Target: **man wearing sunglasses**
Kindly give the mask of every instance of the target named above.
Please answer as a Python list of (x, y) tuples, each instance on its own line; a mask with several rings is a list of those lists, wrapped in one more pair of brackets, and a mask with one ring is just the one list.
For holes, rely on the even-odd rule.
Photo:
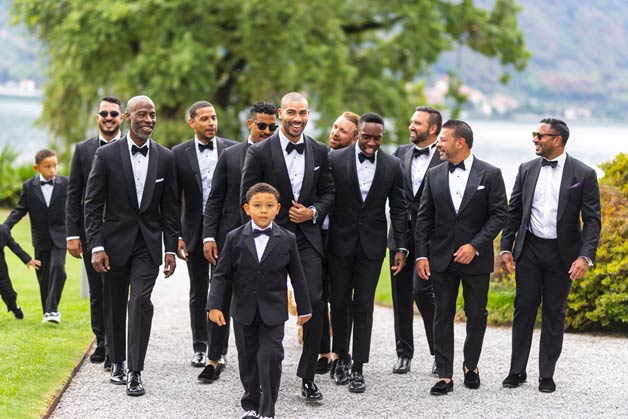
[[(67, 246), (69, 254), (76, 258), (81, 258), (84, 251), (87, 247), (83, 215), (83, 206), (86, 184), (95, 154), (98, 147), (106, 145), (121, 138), (121, 126), (122, 120), (121, 103), (119, 99), (110, 96), (101, 98), (96, 115), (96, 119), (98, 126), (98, 135), (76, 144), (71, 163), (66, 202), (66, 214)], [(103, 363), (106, 371), (112, 367), (105, 342), (105, 328), (103, 298), (103, 287), (101, 275), (95, 271), (91, 263), (91, 254), (88, 252), (83, 259), (89, 286), (91, 327), (96, 339), (96, 348), (89, 358), (92, 363)]]
[[(209, 346), (209, 330), (210, 326), (205, 308), (208, 291), (210, 267), (203, 255), (202, 232), (204, 207), (210, 192), (211, 183), (218, 159), (226, 148), (237, 143), (233, 141), (216, 136), (218, 125), (218, 118), (214, 107), (210, 102), (202, 100), (192, 104), (188, 111), (189, 115), (188, 124), (194, 131), (194, 138), (172, 148), (174, 157), (177, 180), (177, 194), (181, 207), (181, 235), (179, 241), (177, 255), (187, 263), (190, 280), (190, 297), (189, 304), (194, 354), (191, 361), (191, 366), (202, 368), (206, 366)], [(219, 356), (226, 352), (226, 343)]]
[(502, 385), (507, 388), (516, 388), (527, 380), (526, 368), (531, 347), (534, 326), (539, 305), (542, 301), (542, 317), (539, 358), (539, 391), (549, 393), (555, 391), (556, 387), (553, 377), (556, 363), (561, 353), (567, 301), (572, 282), (582, 278), (594, 262), (601, 229), (600, 198), (596, 172), (592, 169), (564, 152), (569, 135), (569, 129), (564, 121), (545, 117), (532, 135), (536, 153), (539, 158), (523, 163), (519, 168), (510, 199), (508, 220), (502, 234), (500, 255), (503, 267), (509, 273), (515, 272), (516, 287), (515, 308), (513, 323), (512, 350), (510, 370)]
[[(270, 102), (256, 102), (251, 106), (247, 123), (250, 133), (246, 141), (225, 149), (218, 160), (211, 182), (211, 190), (205, 206), (203, 221), (203, 253), (205, 258), (215, 267), (227, 233), (242, 224), (240, 213), (240, 185), (242, 170), (247, 150), (250, 145), (256, 144), (270, 137), (278, 127), (276, 119), (277, 108)], [(226, 353), (228, 342), (230, 319), (229, 315), (225, 316), (227, 324), (222, 327), (210, 322), (208, 364), (197, 379), (202, 382), (212, 382), (219, 378), (221, 370), (218, 366), (218, 362), (222, 354)], [(231, 290), (227, 288), (223, 302), (223, 312), (229, 314), (231, 296)]]

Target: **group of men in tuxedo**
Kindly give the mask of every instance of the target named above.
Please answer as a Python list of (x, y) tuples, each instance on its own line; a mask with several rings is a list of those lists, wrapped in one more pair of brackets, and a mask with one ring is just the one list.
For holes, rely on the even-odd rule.
[[(345, 148), (332, 151), (304, 133), (309, 117), (309, 102), (297, 92), (284, 95), (278, 110), (271, 103), (259, 102), (252, 106), (247, 122), (251, 135), (241, 143), (217, 137), (218, 119), (212, 104), (203, 100), (190, 106), (188, 122), (195, 137), (167, 151), (150, 138), (156, 122), (155, 104), (147, 96), (132, 97), (124, 114), (118, 100), (103, 98), (97, 114), (100, 136), (77, 144), (71, 168), (67, 207), (68, 249), (73, 256), (92, 255), (84, 258), (90, 284), (92, 327), (98, 342), (91, 361), (111, 358), (111, 382), (126, 385), (129, 396), (145, 394), (141, 378), (153, 313), (150, 297), (161, 262), (161, 242), (165, 243), (164, 274), (168, 278), (176, 267), (175, 254), (187, 262), (190, 279), (190, 313), (194, 352), (191, 365), (204, 368), (198, 379), (207, 383), (216, 380), (224, 367), (229, 328), (208, 324), (206, 306), (210, 276), (227, 233), (247, 219), (241, 211), (247, 189), (258, 182), (270, 183), (279, 191), (281, 208), (275, 221), (295, 234), (312, 308), (312, 319), (304, 325), (304, 344), (296, 375), (302, 378), (302, 395), (311, 402), (323, 399), (314, 381), (318, 355), (329, 361), (335, 381), (358, 393), (366, 390), (362, 366), (369, 361), (374, 295), (385, 253), (389, 248), (397, 356), (392, 373), (409, 373), (414, 352), (412, 325), (413, 300), (422, 316), (430, 353), (435, 355), (433, 370), (440, 378), (430, 392), (437, 396), (453, 390), (453, 322), (458, 287), (462, 281), (467, 327), (463, 367), (465, 387), (480, 387), (478, 365), (486, 324), (486, 303), (490, 273), (493, 269), (493, 240), (503, 228), (501, 259), (507, 272), (515, 272), (517, 282), (511, 371), (503, 386), (516, 387), (526, 380), (526, 367), (536, 311), (543, 300), (543, 322), (541, 342), (541, 391), (554, 391), (553, 372), (561, 350), (566, 301), (571, 281), (582, 277), (593, 262), (600, 230), (599, 192), (594, 171), (563, 152), (570, 132), (563, 120), (543, 119), (533, 136), (538, 158), (521, 165), (509, 207), (500, 170), (472, 155), (473, 131), (464, 121), (451, 120), (443, 124), (440, 112), (430, 107), (416, 107), (409, 126), (411, 144), (402, 145), (391, 156), (380, 148), (385, 132), (384, 118), (371, 112), (360, 117)], [(330, 301), (333, 338), (330, 357), (324, 330), (328, 330), (326, 296)], [(129, 134), (119, 134), (123, 115), (129, 125)], [(387, 239), (386, 203), (390, 209), (391, 229)], [(128, 301), (128, 350), (124, 333)], [(226, 292), (222, 311), (229, 310), (230, 294)], [(326, 241), (321, 228), (328, 227)]]

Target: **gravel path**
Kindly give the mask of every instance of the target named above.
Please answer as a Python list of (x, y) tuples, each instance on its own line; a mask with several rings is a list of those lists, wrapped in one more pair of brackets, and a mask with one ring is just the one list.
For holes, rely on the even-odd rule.
[[(307, 418), (442, 418), (627, 418), (628, 411), (628, 339), (569, 334), (565, 336), (564, 349), (556, 371), (557, 392), (544, 395), (537, 390), (538, 368), (538, 333), (535, 337), (528, 372), (528, 383), (517, 389), (502, 389), (501, 382), (508, 372), (511, 334), (509, 328), (489, 328), (486, 333), (483, 353), (479, 365), (482, 384), (480, 390), (467, 390), (462, 384), (462, 372), (456, 369), (454, 392), (442, 397), (429, 396), (429, 389), (436, 379), (428, 373), (432, 365), (419, 316), (415, 318), (415, 343), (417, 347), (410, 374), (393, 376), (391, 369), (395, 359), (392, 312), (387, 308), (375, 307), (371, 361), (364, 369), (367, 391), (363, 394), (350, 394), (345, 386), (336, 386), (328, 375), (317, 377), (316, 381), (325, 397), (320, 404), (308, 404), (300, 397), (300, 381), (295, 374), (300, 352), (294, 317), (286, 323), (285, 352), (282, 381), (277, 408), (278, 417), (284, 419)], [(228, 357), (228, 364), (220, 379), (212, 384), (199, 384), (196, 378), (201, 369), (190, 367), (192, 352), (187, 299), (189, 286), (185, 266), (179, 262), (175, 275), (169, 280), (159, 279), (153, 294), (155, 313), (143, 380), (148, 393), (141, 398), (126, 397), (124, 386), (111, 386), (101, 364), (84, 363), (52, 415), (53, 419), (98, 418), (191, 418), (239, 418), (243, 413), (239, 405), (242, 389), (238, 376), (236, 350), (232, 337)], [(461, 366), (464, 324), (456, 324), (456, 366)]]

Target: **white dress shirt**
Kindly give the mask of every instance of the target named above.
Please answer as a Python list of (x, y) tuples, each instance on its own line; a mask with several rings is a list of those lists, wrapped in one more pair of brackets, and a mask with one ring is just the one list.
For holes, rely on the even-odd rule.
[[(261, 234), (254, 238), (254, 239), (258, 260), (260, 262), (266, 247), (270, 238), (271, 237), (265, 234)], [(256, 230), (266, 230), (256, 225), (252, 220), (251, 222), (253, 231)], [(273, 224), (272, 222), (265, 228), (272, 228)]]
[(474, 156), (471, 154), (464, 160), (465, 170), (457, 168), (452, 172), (448, 172), (450, 194), (456, 213), (458, 213), (465, 190), (468, 179), (473, 162)]
[[(281, 147), (290, 181), (295, 202), (298, 201), (303, 181), (305, 166), (305, 149), (303, 154), (300, 154), (295, 150), (288, 154), (286, 148), (290, 140), (285, 136), (281, 130), (279, 130), (279, 136)], [(303, 133), (296, 144), (304, 144)]]
[(202, 209), (204, 214), (205, 207), (211, 188), (212, 177), (218, 160), (217, 144), (215, 138), (215, 137), (209, 142), (213, 142), (213, 150), (205, 149), (202, 153), (199, 149), (199, 144), (202, 144), (195, 135), (194, 146), (199, 166), (201, 178), (202, 192)]
[(140, 207), (145, 184), (150, 153), (150, 138), (141, 147), (147, 147), (149, 151), (145, 156), (138, 152), (134, 156), (131, 150), (133, 145), (136, 145), (129, 136), (127, 141), (129, 153), (131, 160), (137, 198), (138, 207)]
[(435, 142), (434, 143), (423, 149), (415, 146), (407, 152), (413, 152), (414, 149), (421, 150), (426, 148), (429, 149), (429, 153), (418, 156), (412, 158), (411, 171), (413, 191), (413, 196), (417, 196), (416, 195), (418, 191), (421, 186), (422, 182), (429, 167), (429, 164), (433, 156), (436, 151)]
[(563, 172), (566, 158), (566, 154), (564, 153), (552, 160), (559, 162), (556, 167), (547, 166), (541, 167), (535, 189), (531, 207), (530, 230), (535, 236), (546, 239), (557, 239), (557, 216), (560, 187)]
[(372, 184), (374, 178), (376, 167), (378, 149), (374, 155), (374, 163), (366, 159), (361, 163), (358, 156), (361, 150), (356, 142), (355, 146), (355, 157), (357, 172), (359, 186), (363, 202), (365, 201)]
[[(45, 184), (41, 184), (42, 193), (47, 207), (49, 207), (51, 198), (53, 191), (54, 186), (53, 185)], [(41, 182), (45, 182), (47, 181), (41, 174), (39, 175), (40, 181)], [(54, 183), (54, 176), (52, 180)]]

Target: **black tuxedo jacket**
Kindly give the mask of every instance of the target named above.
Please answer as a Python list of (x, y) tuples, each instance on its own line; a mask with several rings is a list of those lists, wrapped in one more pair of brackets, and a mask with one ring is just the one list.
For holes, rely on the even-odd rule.
[(68, 237), (78, 236), (85, 243), (84, 215), (83, 210), (85, 190), (95, 153), (99, 146), (99, 138), (98, 136), (76, 143), (73, 156), (71, 163), (67, 192), (66, 209), (66, 228)]
[(403, 190), (403, 173), (399, 159), (386, 153), (381, 149), (377, 152), (376, 167), (373, 181), (365, 200), (362, 200), (356, 166), (355, 145), (330, 153), (330, 164), (336, 190), (335, 205), (330, 217), (330, 225), (328, 235), (328, 251), (332, 254), (340, 257), (350, 255), (359, 237), (366, 255), (370, 259), (383, 259), (386, 252), (387, 223), (386, 214), (386, 202), (389, 201), (391, 224), (398, 247), (407, 248), (408, 235), (407, 226), (407, 208)]
[[(561, 181), (558, 203), (557, 218), (557, 235), (559, 252), (564, 266), (568, 269), (577, 257), (584, 256), (595, 262), (596, 251), (600, 235), (601, 225), (600, 200), (599, 189), (595, 171), (580, 161), (567, 155)], [(512, 251), (516, 261), (521, 255), (530, 221), (532, 201), (541, 167), (541, 158), (537, 158), (520, 165), (511, 196), (508, 213), (509, 217), (503, 232), (500, 246), (501, 250)]]
[(468, 243), (472, 244), (479, 253), (469, 265), (457, 264), (458, 271), (463, 274), (477, 275), (491, 273), (494, 267), (494, 258), (493, 241), (505, 224), (507, 215), (507, 201), (503, 178), (499, 169), (474, 157), (464, 194), (457, 215), (450, 194), (447, 161), (428, 170), (424, 183), (424, 188), (417, 217), (415, 240), (415, 258), (428, 257), (432, 271), (444, 272), (453, 260), (453, 254), (461, 246)]
[(179, 233), (179, 212), (176, 194), (176, 178), (173, 155), (171, 151), (151, 140), (147, 173), (141, 204), (138, 208), (132, 165), (128, 145), (127, 135), (118, 141), (97, 150), (88, 179), (84, 206), (86, 235), (91, 248), (102, 245), (109, 256), (111, 264), (122, 266), (128, 262), (139, 232), (141, 233), (154, 263), (158, 266), (161, 264), (162, 234), (166, 252), (176, 253)]
[(263, 323), (270, 326), (282, 324), (288, 319), (287, 286), (287, 275), (290, 276), (299, 315), (306, 315), (312, 312), (306, 283), (298, 252), (295, 234), (273, 223), (271, 235), (261, 259), (258, 262), (251, 221), (228, 233), (213, 277), (207, 304), (207, 310), (216, 309), (223, 310), (222, 305), (225, 291), (229, 282), (232, 286), (233, 292), (230, 314), (237, 323), (249, 325), (253, 322), (257, 309)]
[[(188, 251), (192, 251), (198, 247), (202, 247), (203, 211), (203, 193), (201, 181), (201, 175), (196, 150), (195, 140), (192, 139), (173, 147), (172, 151), (174, 155), (177, 181), (177, 195), (180, 205), (183, 200), (181, 219), (181, 232)], [(238, 143), (231, 140), (219, 137), (215, 137), (215, 144), (219, 159), (224, 149)]]
[(25, 264), (26, 264), (32, 259), (13, 238), (10, 232), (10, 228), (4, 224), (0, 224), (0, 260), (4, 261), (4, 248), (7, 247)]
[[(305, 135), (305, 167), (303, 181), (298, 202), (306, 207), (315, 206), (318, 216), (316, 225), (310, 221), (299, 224), (300, 229), (309, 242), (320, 255), (324, 256), (324, 249), (320, 229), (320, 225), (334, 203), (334, 184), (329, 165), (328, 152), (326, 146)], [(294, 199), (285, 161), (281, 147), (278, 130), (271, 137), (264, 141), (249, 147), (245, 161), (242, 178), (240, 203), (244, 204), (246, 200), (246, 192), (250, 187), (259, 182), (266, 182), (277, 188), (280, 194), (281, 209), (275, 220), (278, 224), (292, 231), (296, 231), (297, 224), (290, 222), (288, 213)], [(243, 212), (243, 220), (249, 219)]]
[(64, 249), (67, 247), (66, 238), (66, 215), (65, 210), (68, 182), (68, 177), (57, 175), (54, 179), (53, 190), (49, 207), (46, 206), (45, 199), (42, 192), (39, 174), (24, 182), (17, 207), (11, 211), (5, 222), (10, 229), (28, 213), (30, 218), (32, 241), (33, 247), (40, 250), (50, 250), (53, 246)]
[(240, 226), (242, 222), (240, 203), (240, 187), (244, 163), (249, 145), (248, 140), (225, 149), (219, 159), (213, 174), (211, 189), (205, 208), (205, 213), (203, 219), (203, 238), (213, 237), (216, 241), (219, 250), (221, 250), (228, 232)]
[[(413, 194), (412, 171), (413, 154), (414, 144), (406, 144), (399, 147), (392, 155), (398, 157), (402, 164), (404, 181), (403, 184), (404, 195), (408, 209), (408, 216), (410, 223), (409, 236), (409, 250), (413, 249), (414, 243), (414, 234), (416, 227), (416, 220), (421, 198), (425, 183), (423, 181), (416, 194)], [(388, 246), (390, 250), (395, 250), (402, 246), (397, 245), (392, 228), (388, 237)], [(436, 166), (442, 162), (439, 155), (438, 150), (436, 150), (433, 155), (428, 165), (428, 169)]]

